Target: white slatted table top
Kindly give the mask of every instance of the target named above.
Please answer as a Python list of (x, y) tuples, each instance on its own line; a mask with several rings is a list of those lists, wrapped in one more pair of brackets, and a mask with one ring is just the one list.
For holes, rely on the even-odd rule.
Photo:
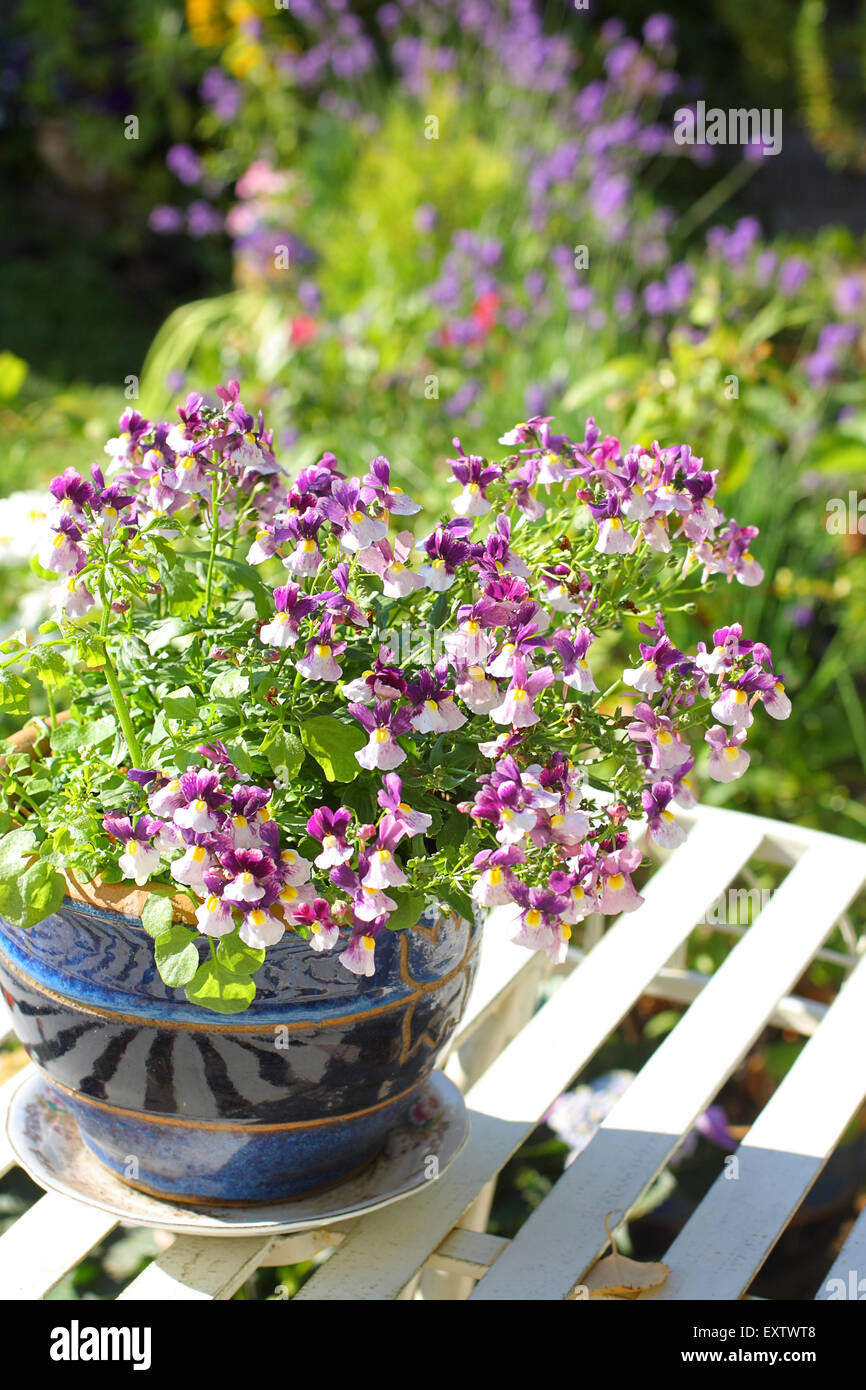
[[(769, 1022), (795, 1030), (810, 1040), (737, 1149), (738, 1182), (717, 1179), (664, 1256), (672, 1274), (645, 1298), (725, 1300), (741, 1298), (803, 1200), (866, 1095), (866, 967), (857, 938), (847, 929), (848, 953), (827, 953), (823, 943), (866, 884), (866, 845), (806, 829), (708, 807), (693, 813), (688, 839), (648, 880), (643, 907), (613, 924), (536, 1008), (546, 963), (508, 942), (509, 927), (494, 913), (486, 930), (478, 981), (450, 1053), (448, 1072), (464, 1087), (472, 1124), (468, 1145), (443, 1178), (401, 1203), (362, 1218), (296, 1236), (240, 1238), (179, 1237), (120, 1293), (120, 1299), (178, 1300), (229, 1299), (255, 1269), (315, 1259), (316, 1267), (295, 1300), (385, 1300), (409, 1297), (560, 1300), (579, 1295), (582, 1277), (606, 1248), (605, 1216), (618, 1226), (642, 1196)], [(510, 1242), (482, 1230), (494, 1179), (561, 1093), (568, 1088), (638, 999), (647, 995), (689, 1006), (583, 1150)], [(0, 1299), (41, 1299), (115, 1229), (116, 1219), (51, 1192), (43, 1196), (0, 1237)], [(710, 906), (757, 857), (787, 866), (787, 874), (749, 928), (731, 932), (735, 944), (721, 966), (708, 978), (683, 968), (682, 945)], [(829, 1008), (790, 993), (818, 953), (846, 966), (848, 978)], [(866, 1265), (866, 1212), (857, 1222), (816, 1296), (824, 1298)], [(5, 1113), (17, 1076), (0, 1087), (0, 1175), (16, 1165), (5, 1138)], [(0, 1014), (0, 1038), (9, 1026)]]

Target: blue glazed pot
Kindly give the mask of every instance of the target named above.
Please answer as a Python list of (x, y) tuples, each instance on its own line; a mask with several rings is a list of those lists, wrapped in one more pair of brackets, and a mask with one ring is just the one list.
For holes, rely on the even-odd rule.
[(445, 912), (428, 914), (413, 932), (383, 932), (377, 941), (375, 978), (351, 976), (332, 954), (316, 955), (305, 942), (288, 936), (270, 951), (256, 977), (257, 997), (246, 1012), (229, 1017), (207, 1013), (161, 982), (153, 961), (153, 945), (137, 919), (98, 904), (67, 901), (59, 912), (26, 932), (0, 921), (0, 984), (21, 1041), (74, 1117), (87, 1148), (120, 1178), (153, 1195), (194, 1203), (250, 1205), (302, 1197), (347, 1179), (376, 1157), (396, 1116), (421, 1088), (464, 1010), (475, 971), (479, 928)]

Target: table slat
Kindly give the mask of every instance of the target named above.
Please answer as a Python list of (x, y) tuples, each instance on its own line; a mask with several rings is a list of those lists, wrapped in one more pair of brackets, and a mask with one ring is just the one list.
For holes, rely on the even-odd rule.
[(757, 1036), (777, 1001), (791, 987), (866, 878), (866, 848), (837, 841), (833, 851), (811, 850), (794, 866), (746, 935), (742, 938), (662, 1045), (655, 1052), (588, 1145), (525, 1224), (495, 1268), (477, 1285), (473, 1299), (563, 1300), (606, 1246), (605, 1215), (613, 1213), (616, 1226), (655, 1178), (708, 1100), (712, 1099)]
[(40, 1300), (57, 1285), (67, 1272), (77, 1266), (118, 1225), (117, 1218), (55, 1193), (46, 1193), (0, 1237), (0, 1300)]
[(858, 1217), (841, 1250), (815, 1296), (817, 1301), (839, 1300), (843, 1295), (838, 1287), (834, 1287), (833, 1281), (841, 1280), (845, 1287), (844, 1298), (860, 1301), (866, 1298), (866, 1210), (862, 1210)]
[(179, 1236), (167, 1251), (140, 1273), (118, 1296), (118, 1300), (176, 1301), (204, 1301), (229, 1299), (249, 1276), (263, 1263), (273, 1242), (273, 1237), (230, 1238)]
[(818, 1028), (738, 1148), (736, 1178), (720, 1176), (664, 1257), (672, 1274), (653, 1296), (659, 1299), (734, 1300), (743, 1294), (819, 1173), (866, 1093), (866, 960), (857, 967)]

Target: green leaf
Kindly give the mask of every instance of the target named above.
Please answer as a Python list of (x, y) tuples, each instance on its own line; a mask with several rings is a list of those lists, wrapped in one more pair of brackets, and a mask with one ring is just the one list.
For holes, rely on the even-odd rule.
[(165, 648), (177, 637), (186, 633), (189, 629), (189, 624), (175, 616), (158, 623), (145, 637), (146, 644), (152, 655)]
[(228, 667), (217, 676), (210, 689), (210, 695), (212, 699), (233, 701), (239, 698), (248, 691), (249, 683), (247, 674), (235, 667)]
[(265, 950), (251, 948), (244, 943), (234, 933), (221, 939), (217, 947), (216, 961), (219, 965), (233, 974), (241, 976), (250, 976), (260, 968), (265, 958)]
[(198, 715), (200, 703), (189, 686), (185, 685), (163, 696), (162, 704), (168, 717), (178, 719), (194, 719)]
[(158, 893), (151, 893), (142, 912), (142, 925), (144, 929), (151, 937), (158, 938), (171, 930), (173, 923), (173, 906), (169, 897)]
[(297, 776), (306, 756), (304, 747), (297, 735), (274, 725), (262, 745), (261, 751), (265, 754), (272, 769), (275, 773), (284, 768), (290, 781)]
[(51, 747), (53, 752), (61, 754), (74, 751), (79, 748), (95, 747), (116, 735), (116, 721), (114, 715), (108, 714), (89, 724), (80, 724), (72, 720), (65, 721), (54, 730), (51, 736)]
[(425, 894), (397, 894), (398, 909), (390, 915), (387, 921), (388, 929), (398, 930), (417, 926), (425, 905)]
[(25, 828), (17, 828), (6, 833), (0, 840), (0, 879), (10, 876), (18, 876), (21, 872), (22, 860), (37, 851), (38, 843), (32, 831)]
[(301, 739), (304, 746), (322, 768), (328, 781), (335, 782), (352, 782), (362, 769), (354, 755), (366, 744), (366, 737), (360, 726), (346, 724), (330, 716), (318, 716), (306, 720), (301, 727)]
[(0, 711), (15, 717), (27, 716), (29, 709), (28, 693), (30, 688), (29, 683), (19, 674), (3, 669), (0, 673)]
[(248, 977), (233, 973), (212, 958), (202, 964), (186, 988), (186, 997), (190, 1002), (220, 1014), (236, 1014), (246, 1010), (255, 997), (256, 989), (254, 982)]
[(461, 917), (471, 923), (475, 920), (475, 907), (471, 899), (460, 890), (452, 886), (445, 887), (437, 885), (437, 891), (440, 897)]
[(465, 814), (459, 811), (454, 811), (446, 819), (441, 829), (436, 836), (436, 843), (437, 849), (448, 850), (460, 845), (465, 841), (470, 828), (469, 819)]
[(66, 892), (65, 879), (48, 863), (40, 860), (15, 877), (0, 878), (0, 916), (13, 925), (23, 929), (29, 929), (59, 910)]
[(38, 678), (44, 685), (57, 686), (62, 685), (69, 677), (67, 665), (62, 656), (56, 649), (46, 646), (35, 648), (30, 663)]
[(154, 951), (157, 968), (162, 979), (168, 986), (175, 988), (182, 987), (191, 981), (199, 968), (199, 956), (196, 942), (198, 933), (181, 925), (173, 925), (169, 931), (163, 933), (157, 937)]

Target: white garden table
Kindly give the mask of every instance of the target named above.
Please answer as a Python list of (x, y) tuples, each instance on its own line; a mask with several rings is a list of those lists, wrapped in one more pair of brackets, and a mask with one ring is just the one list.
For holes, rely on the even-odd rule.
[[(229, 1298), (256, 1268), (316, 1259), (317, 1267), (295, 1301), (424, 1299), (559, 1300), (580, 1295), (581, 1278), (606, 1247), (605, 1215), (620, 1225), (768, 1023), (795, 1030), (810, 1040), (738, 1148), (738, 1181), (719, 1177), (664, 1257), (672, 1272), (663, 1286), (643, 1298), (728, 1300), (742, 1297), (866, 1096), (866, 938), (858, 940), (843, 915), (866, 882), (866, 846), (826, 834), (708, 807), (683, 818), (689, 838), (650, 878), (643, 907), (605, 930), (590, 922), (582, 950), (572, 951), (561, 982), (537, 1005), (548, 962), (508, 943), (508, 926), (491, 919), (472, 1000), (452, 1044), (446, 1070), (464, 1089), (473, 1127), (466, 1148), (439, 1181), (385, 1210), (303, 1234), (261, 1238), (164, 1237), (168, 1248), (121, 1292), (120, 1299), (205, 1300)], [(511, 1241), (484, 1233), (497, 1174), (637, 1000), (647, 995), (688, 1007), (585, 1148)], [(0, 1241), (0, 1298), (40, 1299), (116, 1227), (115, 1218), (50, 1192), (14, 1223)], [(784, 866), (787, 874), (750, 928), (717, 927), (738, 939), (722, 965), (709, 977), (684, 969), (683, 943), (708, 909), (755, 857)], [(844, 965), (848, 978), (830, 1006), (789, 993), (817, 954)], [(849, 1270), (866, 1270), (866, 1212), (826, 1276), (848, 1281)], [(17, 1076), (0, 1089), (0, 1174), (15, 1164), (5, 1140), (5, 1109)], [(822, 949), (833, 926), (842, 921), (845, 952)]]

